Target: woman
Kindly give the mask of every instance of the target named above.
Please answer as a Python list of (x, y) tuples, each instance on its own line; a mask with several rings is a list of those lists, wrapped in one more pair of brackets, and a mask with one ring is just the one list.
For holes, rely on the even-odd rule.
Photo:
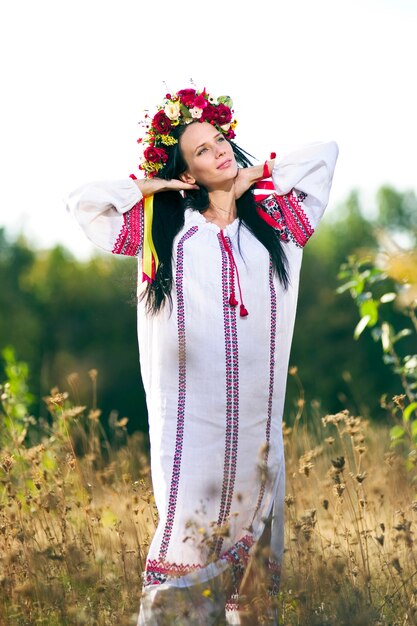
[[(117, 254), (137, 255), (142, 279), (138, 294), (138, 334), (141, 370), (147, 401), (150, 433), (152, 481), (160, 521), (148, 553), (139, 624), (179, 623), (184, 624), (214, 624), (226, 610), (226, 623), (240, 623), (236, 596), (248, 559), (263, 532), (266, 518), (272, 518), (269, 560), (272, 595), (277, 593), (283, 552), (283, 507), (285, 476), (282, 434), (282, 417), (289, 356), (295, 317), (302, 249), (315, 230), (327, 204), (338, 151), (335, 142), (312, 144), (277, 161), (274, 154), (264, 165), (252, 166), (245, 152), (236, 147), (232, 103), (229, 97), (214, 98), (204, 90), (185, 89), (167, 96), (155, 115), (145, 120), (144, 153), (140, 167), (145, 178), (88, 184), (72, 193), (67, 204), (91, 240), (100, 247)], [(178, 616), (177, 595), (187, 593), (186, 615)], [(224, 580), (232, 581), (233, 599), (227, 599)]]

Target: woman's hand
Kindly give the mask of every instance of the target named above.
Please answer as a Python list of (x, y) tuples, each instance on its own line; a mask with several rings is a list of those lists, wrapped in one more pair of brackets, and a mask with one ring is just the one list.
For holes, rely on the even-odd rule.
[(161, 179), (163, 178), (153, 177), (155, 178), (138, 179), (134, 180), (138, 187), (143, 197), (150, 196), (160, 192), (169, 191), (185, 191), (199, 188), (198, 185), (186, 183), (180, 180), (175, 179), (169, 180)]
[[(243, 168), (239, 168), (238, 173), (235, 179), (235, 199), (239, 198), (256, 182), (265, 178), (266, 178), (263, 173), (264, 169), (264, 164)], [(266, 161), (269, 171), (269, 176), (271, 173), (274, 165), (275, 159)]]

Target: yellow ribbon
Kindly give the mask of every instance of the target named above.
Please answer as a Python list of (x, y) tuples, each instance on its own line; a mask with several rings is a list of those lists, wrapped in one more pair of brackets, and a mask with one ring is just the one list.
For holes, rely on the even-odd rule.
[(143, 265), (142, 269), (143, 273), (143, 280), (147, 280), (149, 282), (153, 282), (159, 263), (159, 261), (152, 237), (153, 204), (153, 195), (144, 198), (144, 230), (143, 253)]

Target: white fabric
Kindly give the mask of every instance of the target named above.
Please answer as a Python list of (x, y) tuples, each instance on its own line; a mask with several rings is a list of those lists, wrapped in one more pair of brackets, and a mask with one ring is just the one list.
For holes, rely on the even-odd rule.
[[(285, 469), (282, 435), (282, 422), (289, 357), (295, 319), (302, 251), (291, 238), (283, 246), (289, 263), (290, 285), (286, 291), (271, 273), (269, 253), (243, 225), (239, 230), (237, 220), (222, 231), (231, 246), (238, 273), (232, 273), (231, 262), (221, 241), (220, 228), (195, 211), (186, 210), (184, 227), (174, 240), (172, 310), (167, 306), (156, 316), (147, 315), (144, 302), (138, 302), (138, 334), (141, 370), (149, 413), (152, 479), (160, 520), (148, 553), (148, 572), (162, 574), (161, 583), (145, 586), (139, 624), (153, 626), (159, 623), (152, 607), (165, 592), (192, 587), (215, 578), (228, 567), (227, 552), (244, 538), (257, 542), (263, 530), (264, 522), (273, 509), (272, 556), (279, 563), (283, 552)], [(277, 161), (271, 176), (278, 194), (304, 192), (300, 206), (313, 229), (318, 225), (328, 201), (338, 150), (334, 142), (309, 145)], [(123, 213), (140, 200), (140, 193), (132, 180), (83, 186), (68, 198), (68, 207), (75, 215), (89, 238), (102, 248), (112, 251), (123, 222)], [(218, 558), (207, 563), (210, 553), (205, 537), (228, 522), (228, 533), (217, 546)], [(232, 308), (227, 304), (233, 275), (239, 303), (238, 277), (249, 316), (239, 317), (239, 308)], [(267, 461), (267, 474), (259, 469)], [(270, 446), (265, 458), (266, 440)], [(261, 477), (268, 477), (262, 487)]]
[(299, 150), (293, 152), (276, 162), (272, 173), (275, 189), (279, 195), (286, 194), (294, 188), (307, 194), (309, 200), (305, 203), (311, 226), (315, 229), (319, 222), (328, 203), (333, 173), (338, 155), (338, 148), (336, 142), (330, 142), (325, 144), (317, 143), (310, 144)]
[(114, 244), (123, 224), (123, 214), (130, 210), (142, 197), (138, 187), (132, 179), (128, 178), (118, 181), (106, 181), (84, 184), (71, 193), (67, 201), (67, 208), (76, 218), (89, 240), (102, 249), (111, 252)]

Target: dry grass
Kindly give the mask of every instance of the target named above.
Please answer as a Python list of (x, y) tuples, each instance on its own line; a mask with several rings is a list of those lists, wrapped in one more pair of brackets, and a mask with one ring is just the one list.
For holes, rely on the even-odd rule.
[[(125, 420), (113, 422), (119, 444), (112, 447), (101, 429), (98, 410), (71, 406), (66, 396), (55, 390), (47, 400), (52, 417), (37, 445), (23, 445), (22, 438), (11, 436), (0, 454), (0, 626), (49, 625), (127, 626), (135, 624), (140, 598), (142, 573), (149, 543), (157, 520), (149, 478), (149, 467), (143, 439), (139, 434), (127, 436)], [(302, 409), (292, 428), (284, 427), (287, 470), (286, 523), (286, 550), (281, 590), (275, 601), (281, 625), (399, 626), (417, 623), (417, 555), (414, 532), (417, 512), (417, 500), (411, 472), (406, 472), (402, 455), (390, 448), (388, 429), (369, 424), (345, 412), (312, 420), (315, 430), (302, 424)], [(264, 603), (261, 548), (253, 561), (246, 587), (247, 603), (243, 608), (243, 622), (251, 625), (267, 623), (263, 617)]]
[(417, 501), (411, 476), (405, 471), (403, 458), (391, 450), (387, 429), (370, 425), (359, 418), (344, 412), (322, 418), (321, 434), (313, 444), (305, 429), (286, 432), (288, 468), (286, 504), (287, 508), (285, 568), (282, 587), (281, 608), (284, 624), (340, 625), (401, 624), (415, 624), (417, 562), (413, 528), (416, 522)]
[(149, 483), (149, 469), (142, 436), (138, 434), (127, 437), (124, 422), (114, 425), (120, 439), (124, 436), (124, 443), (114, 451), (101, 430), (98, 410), (86, 411), (85, 407), (69, 407), (64, 394), (54, 393), (48, 400), (53, 420), (48, 433), (40, 444), (27, 448), (18, 441), (0, 454), (0, 625), (17, 625), (42, 624), (49, 625), (134, 625), (139, 604), (142, 572), (147, 550), (155, 525), (156, 512)]

